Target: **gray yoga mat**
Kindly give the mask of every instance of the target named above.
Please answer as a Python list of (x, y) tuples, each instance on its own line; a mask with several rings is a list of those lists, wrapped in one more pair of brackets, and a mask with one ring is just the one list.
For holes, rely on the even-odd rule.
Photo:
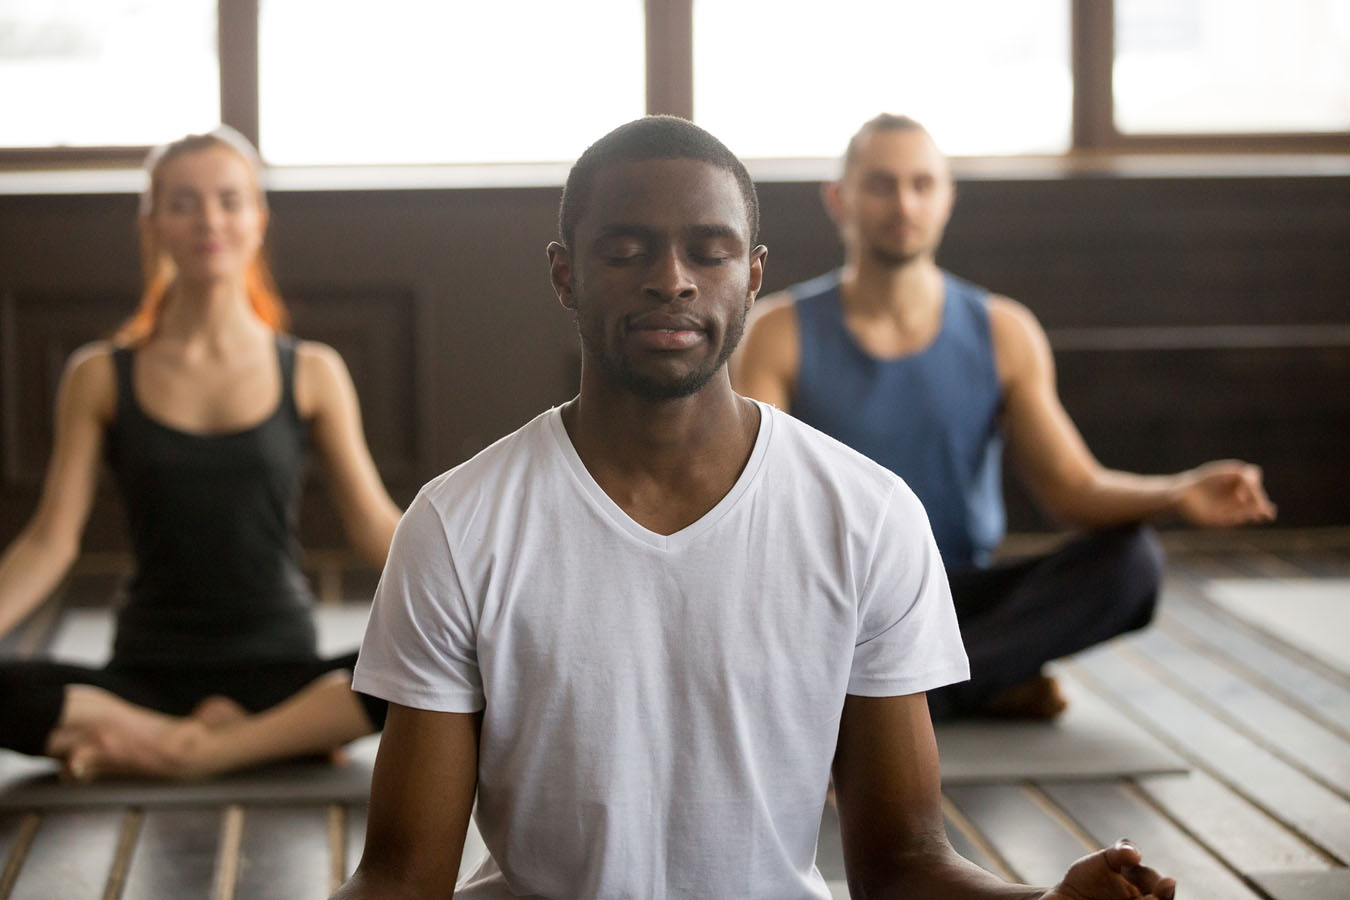
[(1211, 579), (1203, 589), (1206, 596), (1232, 614), (1269, 633), (1342, 673), (1350, 674), (1350, 642), (1345, 639), (1350, 633), (1350, 579), (1324, 578), (1270, 579), (1266, 578), (1240, 579)]
[(1182, 758), (1090, 690), (1061, 676), (1061, 685), (1070, 701), (1068, 711), (1052, 722), (973, 720), (941, 724), (936, 727), (943, 784), (958, 784), (1029, 780), (1077, 780), (1185, 772), (1188, 766)]
[[(146, 779), (114, 778), (87, 785), (61, 783), (56, 762), (0, 751), (0, 810), (92, 806), (195, 806), (227, 803), (272, 804), (311, 802), (367, 802), (371, 771), (379, 738), (373, 735), (350, 745), (348, 765), (336, 767), (323, 760), (296, 760), (233, 773), (197, 782), (165, 782)], [(109, 657), (113, 625), (107, 610), (77, 609), (65, 612), (56, 630), (49, 651), (54, 658), (84, 665), (102, 665)], [(369, 608), (367, 604), (316, 607), (315, 616), (320, 654), (335, 655), (353, 650), (360, 642)]]
[(261, 767), (194, 782), (168, 782), (134, 778), (112, 778), (85, 785), (61, 783), (54, 761), (0, 751), (0, 810), (113, 806), (207, 806), (235, 803), (253, 805), (368, 801), (370, 776), (379, 738), (371, 735), (349, 746), (350, 761), (344, 766), (334, 766), (323, 760), (299, 760)]

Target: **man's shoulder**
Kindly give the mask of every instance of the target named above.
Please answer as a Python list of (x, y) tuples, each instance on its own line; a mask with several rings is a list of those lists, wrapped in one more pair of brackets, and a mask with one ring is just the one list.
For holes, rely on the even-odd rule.
[(847, 489), (859, 489), (868, 494), (884, 494), (903, 482), (897, 475), (863, 454), (784, 411), (765, 404), (764, 407), (773, 418), (774, 434), (780, 460), (789, 465), (802, 466), (830, 484)]
[(808, 490), (815, 508), (824, 516), (829, 509), (839, 513), (841, 522), (878, 522), (889, 516), (922, 530), (927, 530), (927, 515), (912, 489), (895, 473), (847, 445), (780, 410), (769, 408), (773, 418), (774, 440), (778, 450), (770, 480), (784, 491)]
[(799, 303), (815, 301), (837, 291), (842, 278), (842, 269), (834, 269), (807, 280), (793, 284), (784, 289), (781, 293), (791, 298), (793, 302)]

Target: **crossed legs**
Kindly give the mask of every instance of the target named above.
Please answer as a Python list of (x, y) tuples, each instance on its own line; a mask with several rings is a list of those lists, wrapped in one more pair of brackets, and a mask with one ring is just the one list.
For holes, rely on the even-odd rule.
[(935, 719), (985, 714), (1002, 714), (1050, 717), (1063, 709), (1064, 701), (1053, 681), (1042, 674), (1042, 665), (1146, 625), (1151, 620), (1159, 588), (1164, 560), (1155, 534), (1145, 526), (1130, 526), (1087, 535), (1069, 542), (1051, 554), (977, 570), (952, 570), (948, 575), (972, 674), (971, 681), (929, 692), (929, 705)]
[[(200, 687), (190, 701), (192, 687), (179, 685), (163, 697), (152, 697), (142, 681), (115, 670), (85, 670), (54, 664), (8, 664), (0, 668), (0, 694), (17, 694), (15, 671), (29, 670), (28, 689), (10, 708), (15, 712), (13, 733), (0, 735), (0, 743), (24, 752), (62, 758), (67, 775), (84, 781), (111, 773), (173, 778), (195, 778), (283, 758), (328, 753), (337, 756), (344, 744), (380, 728), (384, 704), (351, 692), (349, 669), (314, 661), (301, 664), (257, 667), (243, 677), (239, 691), (208, 692)], [(296, 691), (274, 702), (279, 680), (307, 677)], [(201, 685), (213, 679), (195, 679)]]

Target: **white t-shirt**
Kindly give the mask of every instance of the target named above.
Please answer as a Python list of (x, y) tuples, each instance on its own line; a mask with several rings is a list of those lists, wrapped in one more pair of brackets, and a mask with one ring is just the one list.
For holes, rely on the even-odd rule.
[(634, 523), (596, 484), (574, 449), (555, 408), (425, 486), (400, 523), (380, 584), (354, 678), (354, 688), (407, 706), (438, 711), (482, 712), (476, 821), (491, 856), (455, 895), (470, 898), (829, 898), (813, 859), (845, 693), (886, 696), (915, 693), (969, 677), (943, 567), (920, 503), (896, 476), (832, 439), (762, 403), (761, 426), (749, 461), (731, 491), (696, 523), (665, 537)]

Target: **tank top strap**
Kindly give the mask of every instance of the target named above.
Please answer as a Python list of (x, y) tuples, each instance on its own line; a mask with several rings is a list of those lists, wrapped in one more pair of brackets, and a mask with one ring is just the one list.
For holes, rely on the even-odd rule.
[(115, 346), (112, 353), (116, 384), (116, 408), (114, 412), (114, 419), (120, 419), (138, 409), (134, 391), (133, 374), (134, 350), (127, 346)]
[(298, 341), (291, 335), (276, 334), (276, 343), (282, 392), (281, 401), (281, 409), (293, 420), (298, 422), (301, 418), (296, 400), (294, 384)]

